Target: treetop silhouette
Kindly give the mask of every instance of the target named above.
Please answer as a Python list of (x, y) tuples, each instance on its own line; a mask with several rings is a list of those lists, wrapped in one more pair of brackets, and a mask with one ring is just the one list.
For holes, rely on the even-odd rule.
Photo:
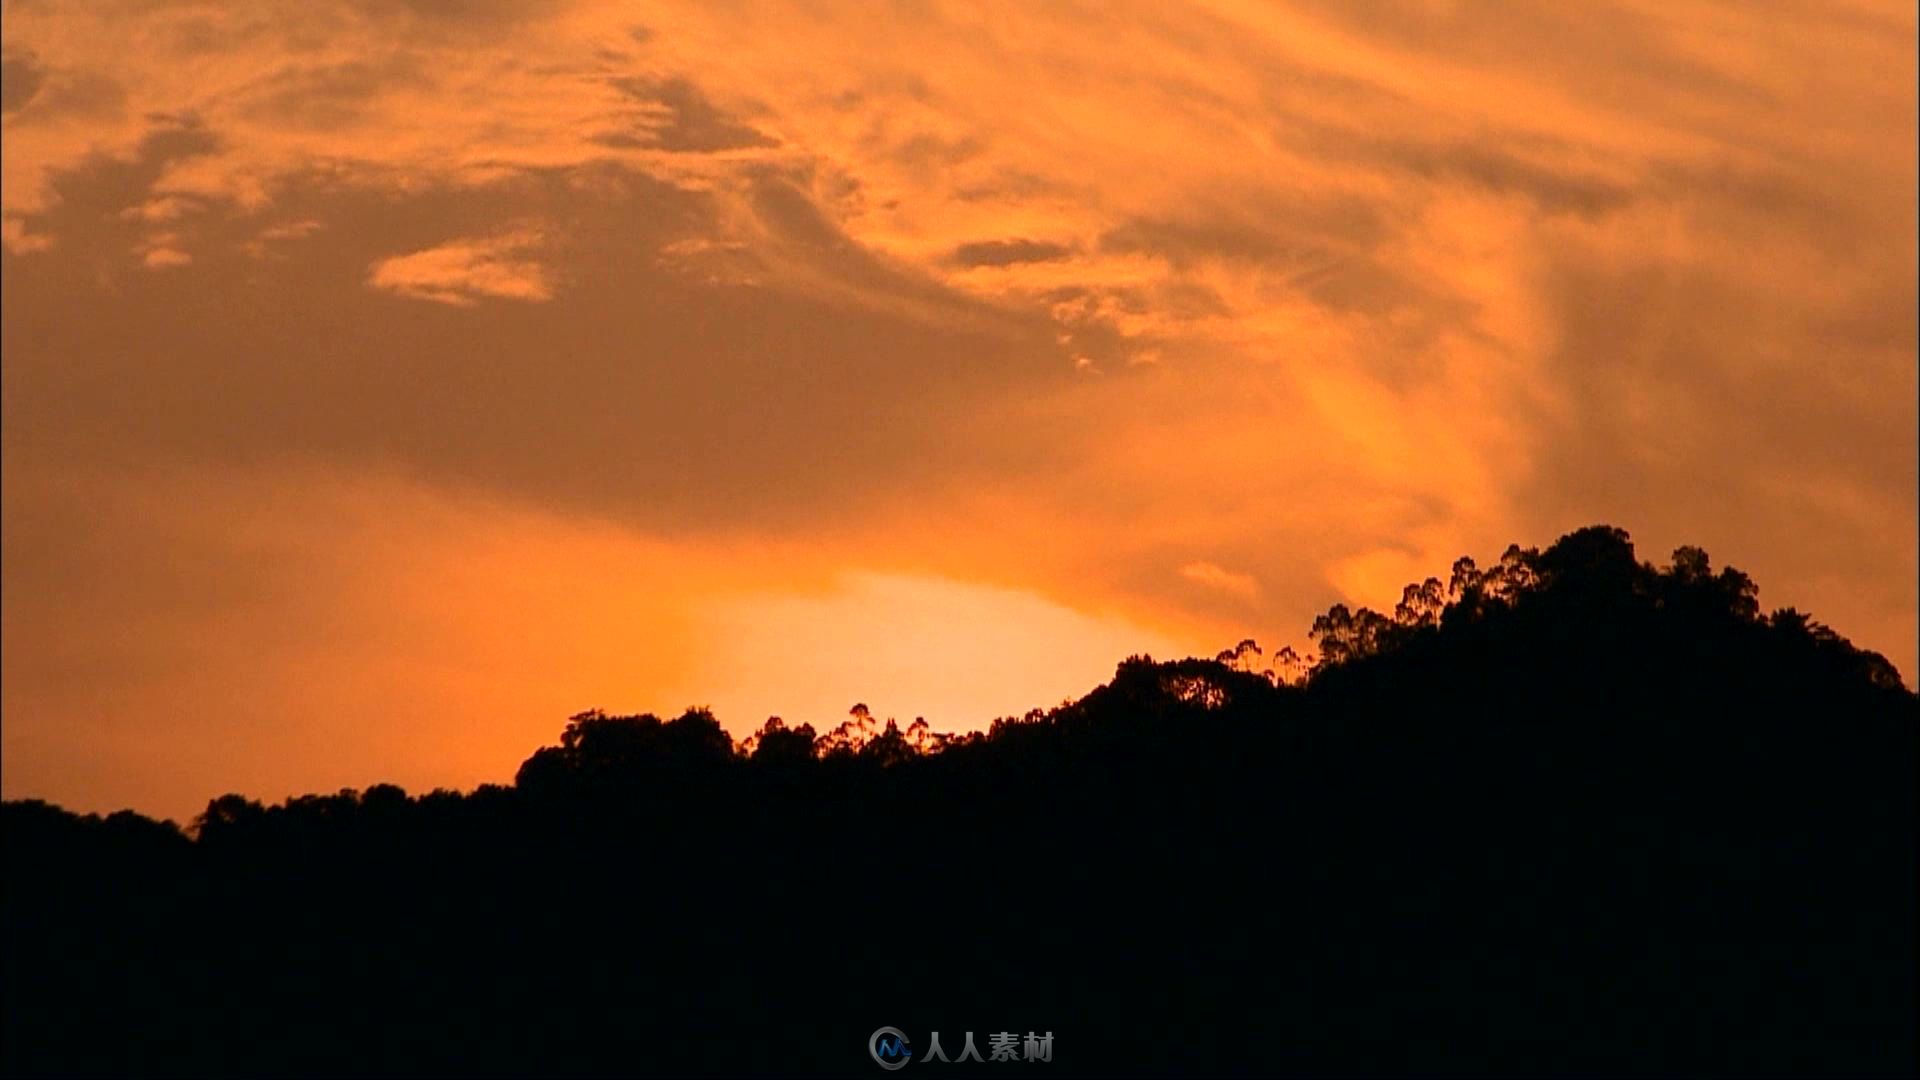
[(185, 830), (128, 813), (83, 817), (31, 800), (2, 806), (6, 1071), (330, 1074), (845, 1072), (870, 1067), (862, 1040), (870, 1030), (1053, 1030), (1061, 1073), (1266, 1072), (1913, 1072), (1915, 1040), (1916, 698), (1889, 662), (1791, 608), (1763, 615), (1753, 581), (1685, 546), (1663, 567), (1639, 561), (1625, 532), (1599, 525), (1408, 586), (1391, 614), (1337, 604), (1312, 622), (1310, 657), (1245, 641), (1211, 658), (1128, 658), (1082, 698), (954, 736), (878, 718), (863, 704), (827, 732), (774, 717), (736, 743), (705, 708), (671, 718), (583, 711), (521, 765), (513, 784), (411, 796), (390, 784), (263, 804), (226, 794)]

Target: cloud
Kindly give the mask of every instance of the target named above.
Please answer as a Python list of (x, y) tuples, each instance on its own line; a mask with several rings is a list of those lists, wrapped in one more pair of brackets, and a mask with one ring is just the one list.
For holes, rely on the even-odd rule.
[[(1014, 593), (1211, 650), (1249, 635), (1295, 641), (1312, 613), (1337, 600), (1391, 604), (1401, 582), (1600, 519), (1630, 528), (1648, 556), (1694, 541), (1759, 578), (1768, 604), (1806, 607), (1914, 672), (1920, 507), (1912, 5), (1633, 3), (1525, 8), (1401, 2), (1018, 7), (990, 17), (938, 4), (862, 9), (656, 5), (637, 34), (627, 4), (390, 4), (266, 2), (233, 7), (16, 4), (9, 8), (0, 168), (8, 549), (56, 542), (60, 485), (136, 463), (218, 488), (231, 468), (325, 468), (351, 486), (398, 474), (436, 497), (480, 499), (514, 520), (556, 521), (779, 560), (808, 582), (754, 581), (745, 596), (820, 595), (840, 571)], [(71, 565), (38, 580), (47, 602), (9, 610), (9, 685), (60, 716), (85, 716), (89, 701), (54, 661), (15, 664), (93, 567), (139, 567), (128, 610), (150, 606), (169, 565), (134, 559), (137, 531), (101, 529)], [(375, 544), (339, 599), (354, 612), (420, 563), (379, 567)], [(278, 485), (234, 483), (222, 520), (279, 513)], [(583, 639), (556, 615), (534, 634), (559, 656)], [(383, 678), (438, 683), (429, 658), (411, 653)], [(671, 622), (699, 605), (638, 592), (634, 604)], [(208, 672), (243, 665), (238, 636), (203, 657)], [(370, 686), (368, 655), (320, 652)], [(130, 689), (115, 708), (159, 716), (165, 709)], [(256, 691), (298, 690), (292, 662)], [(825, 636), (821, 670), (855, 671)], [(671, 687), (650, 670), (636, 698)]]
[(532, 255), (543, 242), (538, 231), (520, 231), (492, 237), (458, 240), (375, 263), (367, 279), (370, 286), (406, 297), (459, 306), (471, 306), (481, 298), (496, 298), (538, 302), (552, 299), (553, 292), (550, 271)]
[(240, 243), (241, 249), (256, 259), (288, 258), (285, 246), (303, 239), (324, 228), (324, 224), (314, 219), (287, 222), (262, 228), (252, 239)]
[(17, 255), (24, 255), (47, 250), (52, 246), (52, 238), (43, 234), (30, 235), (26, 231), (24, 219), (12, 217), (0, 219), (0, 241), (7, 252)]
[(142, 257), (143, 264), (150, 269), (164, 269), (189, 265), (193, 262), (192, 256), (180, 250), (163, 246), (156, 246), (146, 250)]
[(610, 85), (639, 106), (632, 129), (598, 133), (591, 138), (602, 145), (620, 149), (649, 148), (672, 153), (708, 153), (765, 148), (778, 145), (776, 141), (716, 108), (693, 83), (684, 78), (656, 79), (638, 76), (613, 77)]
[(1021, 238), (1008, 240), (980, 241), (959, 245), (949, 258), (954, 265), (969, 267), (1004, 267), (1023, 263), (1046, 262), (1061, 259), (1071, 254), (1071, 249), (1066, 246)]
[(45, 73), (36, 62), (31, 52), (8, 50), (0, 55), (0, 113), (11, 114), (19, 111), (32, 101), (45, 80)]
[(1249, 600), (1257, 597), (1260, 591), (1259, 581), (1251, 575), (1229, 571), (1211, 562), (1200, 561), (1183, 565), (1179, 570), (1180, 576), (1187, 580), (1213, 590)]

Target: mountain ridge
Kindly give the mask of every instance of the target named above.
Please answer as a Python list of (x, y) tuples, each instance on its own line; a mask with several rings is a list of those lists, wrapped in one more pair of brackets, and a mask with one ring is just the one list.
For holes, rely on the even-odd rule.
[(85, 819), (37, 802), (4, 805), (7, 1071), (406, 1072), (841, 1072), (866, 1067), (865, 1034), (893, 1024), (924, 1048), (923, 1031), (1053, 1031), (1060, 1072), (1911, 1072), (1914, 1061), (1915, 767), (1920, 702), (1889, 663), (1790, 608), (1762, 615), (1753, 581), (1685, 547), (1663, 568), (1639, 561), (1625, 532), (1598, 525), (1409, 587), (1392, 615), (1337, 606), (1314, 623), (1315, 657), (1265, 662), (1250, 641), (1211, 659), (1123, 661), (1113, 679), (1076, 700), (954, 737), (874, 719), (863, 707), (828, 733), (773, 720), (737, 744), (704, 709), (668, 719), (583, 712), (522, 764), (513, 785), (411, 796), (390, 784), (265, 806), (236, 795), (213, 800), (189, 832), (127, 813)]

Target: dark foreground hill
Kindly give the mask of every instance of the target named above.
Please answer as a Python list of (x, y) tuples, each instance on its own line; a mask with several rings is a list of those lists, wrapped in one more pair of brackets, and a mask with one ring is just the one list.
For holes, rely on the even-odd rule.
[[(4, 1062), (7, 1072), (572, 1074), (800, 1072), (880, 1074), (868, 1038), (883, 1025), (900, 1029), (917, 1070), (1013, 1074), (1202, 1072), (1431, 1073), (1914, 1072), (1916, 702), (1887, 663), (1790, 610), (1762, 617), (1751, 581), (1684, 548), (1664, 570), (1637, 562), (1623, 532), (1597, 528), (1411, 589), (1393, 616), (1333, 609), (1314, 626), (1320, 660), (1264, 673), (1250, 647), (1213, 661), (1129, 661), (1083, 700), (954, 740), (856, 719), (826, 736), (773, 723), (740, 748), (702, 711), (673, 720), (581, 714), (506, 787), (411, 797), (390, 785), (264, 807), (232, 795), (213, 802), (190, 836), (131, 814), (83, 819), (37, 802), (4, 806)], [(945, 1064), (932, 1056), (931, 1032), (954, 1059), (971, 1031), (982, 1064)], [(990, 1060), (1002, 1032), (1016, 1060)]]

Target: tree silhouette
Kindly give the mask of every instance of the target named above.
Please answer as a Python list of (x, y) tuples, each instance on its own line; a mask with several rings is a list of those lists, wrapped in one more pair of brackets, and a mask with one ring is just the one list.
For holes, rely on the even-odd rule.
[(1210, 659), (1129, 658), (1084, 697), (957, 736), (877, 718), (862, 704), (826, 734), (773, 717), (737, 745), (704, 708), (672, 718), (583, 711), (521, 765), (513, 785), (413, 795), (386, 783), (265, 805), (236, 794), (216, 797), (186, 831), (130, 813), (82, 817), (33, 800), (0, 806), (5, 1069), (8, 1073), (381, 1074), (845, 1073), (871, 1067), (862, 1041), (873, 1028), (1057, 1031), (1052, 1069), (1067, 1073), (1913, 1073), (1915, 1066), (1916, 699), (1891, 664), (1793, 608), (1763, 614), (1754, 582), (1687, 546), (1660, 568), (1639, 560), (1626, 532), (1600, 525), (1408, 586), (1391, 615), (1337, 605), (1311, 624), (1317, 655), (1264, 654), (1250, 638)]

